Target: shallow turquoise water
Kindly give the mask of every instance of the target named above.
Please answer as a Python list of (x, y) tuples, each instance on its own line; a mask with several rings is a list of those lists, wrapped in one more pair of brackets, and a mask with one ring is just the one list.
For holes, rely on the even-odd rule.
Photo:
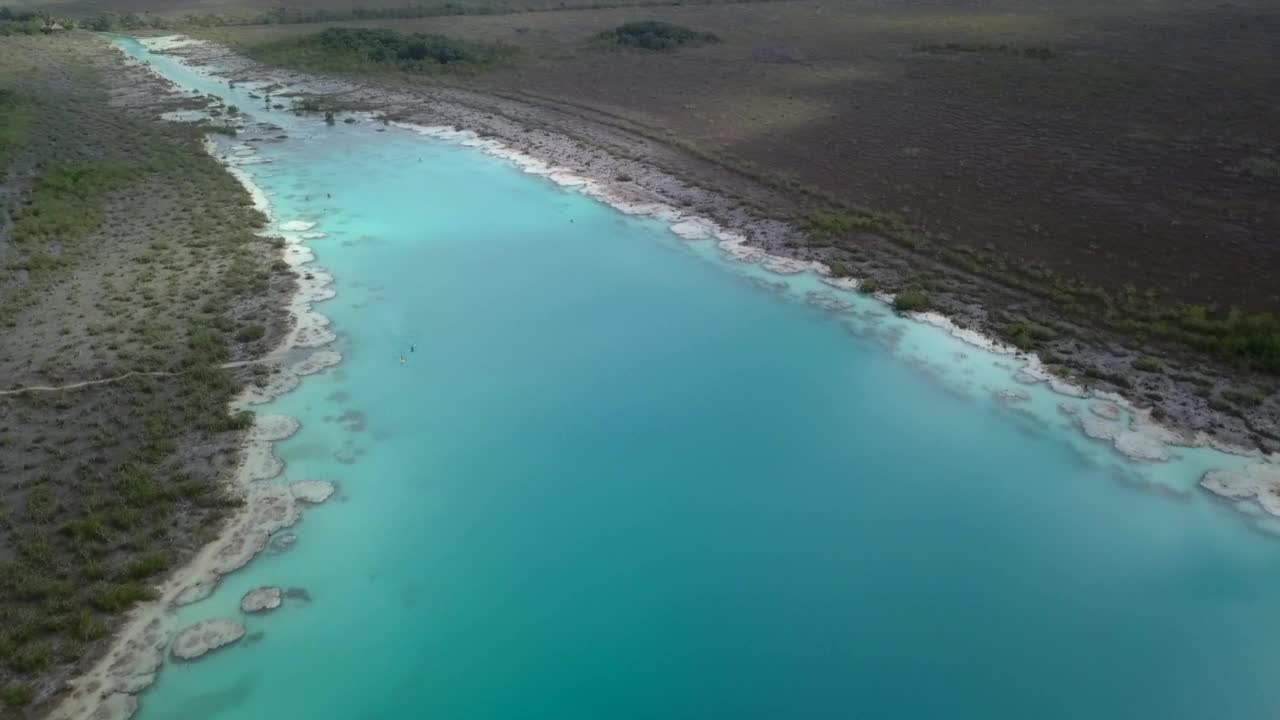
[[(277, 448), (288, 466), (281, 480), (334, 479), (342, 496), (306, 513), (296, 546), (226, 578), (213, 598), (181, 610), (183, 621), (238, 614), (239, 597), (257, 584), (305, 587), (314, 598), (244, 622), (261, 637), (188, 665), (169, 664), (143, 699), (142, 720), (262, 718), (1184, 718), (1268, 718), (1280, 714), (1280, 551), (1240, 513), (1193, 490), (1200, 470), (1225, 460), (1198, 449), (1164, 465), (1134, 464), (1069, 430), (1052, 408), (1063, 399), (1033, 387), (1034, 422), (991, 401), (990, 389), (1011, 384), (1000, 361), (927, 327), (892, 317), (865, 298), (842, 314), (804, 303), (808, 291), (826, 288), (811, 277), (781, 277), (723, 259), (709, 241), (687, 243), (654, 220), (631, 217), (469, 148), (367, 123), (334, 127), (271, 112), (293, 139), (258, 150), (270, 163), (245, 167), (269, 194), (277, 218), (316, 220), (327, 237), (309, 243), (336, 280), (337, 297), (318, 308), (333, 320), (344, 362), (264, 409), (300, 417), (304, 430)], [(154, 67), (179, 82), (255, 108), (248, 97), (156, 55)], [(347, 430), (336, 418), (350, 409), (365, 414), (363, 429)]]

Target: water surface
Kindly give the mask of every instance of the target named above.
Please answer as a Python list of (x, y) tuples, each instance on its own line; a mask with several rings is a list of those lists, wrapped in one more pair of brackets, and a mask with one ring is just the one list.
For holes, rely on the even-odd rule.
[[(991, 390), (1012, 385), (1010, 363), (925, 326), (894, 317), (870, 299), (833, 292), (812, 276), (782, 277), (724, 258), (711, 241), (685, 242), (656, 220), (628, 216), (473, 149), (366, 122), (350, 126), (256, 110), (260, 102), (159, 55), (148, 57), (159, 72), (285, 127), (291, 140), (258, 148), (266, 163), (244, 166), (268, 193), (278, 220), (312, 219), (327, 236), (309, 243), (336, 280), (337, 297), (318, 308), (333, 320), (344, 362), (263, 409), (297, 416), (304, 430), (277, 448), (288, 467), (280, 481), (323, 479), (340, 483), (340, 497), (304, 515), (297, 545), (226, 578), (213, 598), (181, 610), (183, 621), (238, 614), (241, 594), (262, 584), (305, 588), (312, 598), (244, 622), (258, 638), (191, 664), (169, 664), (142, 700), (142, 720), (283, 718), (616, 719), (664, 718), (1131, 718), (1256, 720), (1280, 714), (1280, 557), (1276, 543), (1233, 509), (1195, 490), (1198, 473), (1223, 459), (1206, 450), (1183, 450), (1173, 463), (1138, 465), (1079, 435), (1055, 409), (1062, 398), (1037, 385), (1020, 415), (991, 399)], [(836, 313), (808, 302), (812, 290), (855, 305)], [(126, 39), (124, 50), (142, 58), (146, 49)]]

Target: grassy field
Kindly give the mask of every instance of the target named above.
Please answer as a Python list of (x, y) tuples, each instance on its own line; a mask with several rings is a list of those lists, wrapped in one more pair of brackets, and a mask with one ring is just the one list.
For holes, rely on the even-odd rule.
[(60, 391), (0, 394), (0, 709), (0, 716), (49, 697), (74, 670), (96, 653), (120, 614), (149, 594), (152, 583), (210, 538), (233, 500), (221, 484), (236, 459), (240, 433), (251, 418), (227, 415), (227, 402), (253, 373), (236, 376), (218, 365), (265, 351), (285, 327), (278, 306), (293, 280), (273, 245), (252, 232), (263, 220), (244, 191), (202, 148), (198, 130), (153, 119), (167, 105), (136, 70), (129, 76), (98, 37), (38, 36), (0, 39), (0, 98), (11, 111), (0, 114), (5, 175), (0, 187), (0, 390), (57, 385), (142, 373), (117, 382)]

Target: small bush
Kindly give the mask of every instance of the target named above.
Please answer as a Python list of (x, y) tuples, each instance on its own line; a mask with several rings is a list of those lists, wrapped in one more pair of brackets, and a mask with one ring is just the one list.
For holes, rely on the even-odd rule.
[(665, 51), (687, 46), (694, 46), (719, 42), (719, 37), (712, 33), (694, 30), (669, 23), (658, 21), (639, 21), (626, 23), (599, 35), (599, 39), (621, 46), (657, 51)]
[[(353, 28), (328, 28), (322, 32), (248, 47), (246, 52), (261, 60), (272, 63), (328, 70), (351, 70), (371, 66), (381, 66), (416, 72), (431, 72), (446, 68), (463, 68), (480, 69), (508, 61), (518, 51), (513, 47), (497, 43), (477, 43), (435, 34), (414, 33), (406, 34), (387, 29)], [(316, 111), (322, 108), (317, 107), (303, 111)], [(295, 110), (300, 108), (295, 100)]]
[(154, 552), (139, 558), (130, 563), (125, 569), (123, 576), (129, 580), (142, 580), (167, 570), (170, 564), (169, 556), (163, 552)]
[(90, 601), (93, 606), (105, 612), (114, 613), (122, 612), (138, 602), (154, 598), (154, 591), (136, 583), (129, 582), (125, 583), (111, 583), (105, 584), (96, 589), (90, 597)]
[(31, 686), (24, 684), (17, 684), (6, 687), (3, 692), (3, 700), (6, 705), (13, 707), (20, 707), (28, 704), (34, 699), (34, 691)]
[(1262, 404), (1265, 400), (1265, 396), (1253, 390), (1240, 391), (1234, 390), (1227, 390), (1222, 392), (1223, 398), (1238, 406), (1247, 408), (1256, 407)]
[(1155, 373), (1160, 373), (1163, 369), (1162, 363), (1153, 358), (1144, 356), (1138, 358), (1133, 361), (1132, 365), (1134, 369), (1142, 372)]
[(266, 331), (264, 326), (260, 324), (252, 324), (241, 328), (236, 334), (236, 340), (243, 343), (255, 341), (264, 337)]
[(1022, 48), (1003, 44), (979, 43), (946, 43), (922, 45), (916, 47), (916, 51), (934, 54), (957, 54), (961, 53), (970, 54), (998, 55), (1045, 60), (1053, 59), (1056, 55), (1051, 49), (1043, 46), (1035, 46)]
[(1254, 156), (1244, 159), (1237, 167), (1238, 171), (1263, 179), (1280, 180), (1280, 161), (1270, 158)]
[(10, 658), (10, 665), (19, 672), (27, 673), (40, 671), (48, 667), (51, 660), (51, 650), (46, 644), (30, 644), (19, 647)]
[(921, 312), (929, 309), (930, 303), (927, 293), (921, 290), (915, 289), (909, 289), (898, 293), (894, 298), (893, 303), (895, 309), (900, 312)]
[(254, 418), (254, 414), (249, 411), (242, 411), (231, 415), (223, 414), (215, 415), (214, 419), (210, 421), (209, 428), (211, 432), (224, 432), (245, 430), (252, 426)]

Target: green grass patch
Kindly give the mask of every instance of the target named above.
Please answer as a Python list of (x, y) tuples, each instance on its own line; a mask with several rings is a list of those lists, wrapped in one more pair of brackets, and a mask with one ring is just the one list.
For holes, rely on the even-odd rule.
[(252, 342), (260, 339), (264, 337), (266, 333), (265, 327), (260, 324), (253, 324), (242, 327), (236, 334), (236, 341), (243, 343)]
[(26, 245), (55, 241), (65, 246), (68, 242), (78, 240), (100, 227), (102, 220), (100, 207), (107, 193), (122, 187), (137, 169), (129, 164), (109, 161), (89, 161), (64, 164), (50, 169), (36, 183), (28, 205), (13, 224), (12, 235), (15, 244)]
[(8, 686), (3, 690), (2, 695), (3, 702), (10, 707), (21, 707), (30, 703), (34, 697), (34, 689), (29, 685), (20, 683)]
[(6, 171), (15, 153), (26, 141), (33, 121), (36, 115), (36, 102), (34, 98), (6, 82), (6, 78), (0, 74), (0, 175)]
[(1153, 373), (1159, 373), (1163, 371), (1163, 365), (1156, 359), (1144, 356), (1135, 359), (1132, 364), (1134, 369), (1142, 372)]
[(156, 594), (154, 590), (146, 586), (132, 582), (124, 583), (107, 583), (100, 586), (90, 595), (90, 602), (99, 610), (109, 613), (117, 613), (122, 612), (138, 602), (153, 599)]
[(1259, 178), (1273, 180), (1280, 180), (1280, 161), (1268, 157), (1255, 156), (1244, 159), (1237, 167), (1237, 171)]
[(1030, 348), (1047, 341), (1054, 339), (1057, 335), (1050, 329), (1034, 323), (1026, 322), (1013, 322), (1004, 327), (1005, 336), (1017, 346), (1023, 348)]

